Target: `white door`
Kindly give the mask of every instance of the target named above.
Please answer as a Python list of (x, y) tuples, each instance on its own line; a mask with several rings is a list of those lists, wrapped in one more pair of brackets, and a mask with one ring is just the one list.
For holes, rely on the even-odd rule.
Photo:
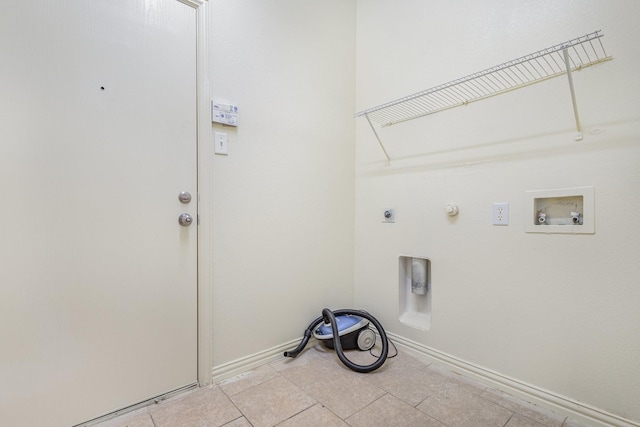
[[(177, 0), (80, 0), (46, 1), (3, 0), (0, 9), (0, 426), (63, 426), (72, 425), (197, 382), (197, 308), (196, 49), (196, 10)], [(192, 226), (181, 226), (177, 219), (182, 212), (194, 217)], [(193, 195), (191, 203), (181, 203), (177, 195), (185, 190)]]

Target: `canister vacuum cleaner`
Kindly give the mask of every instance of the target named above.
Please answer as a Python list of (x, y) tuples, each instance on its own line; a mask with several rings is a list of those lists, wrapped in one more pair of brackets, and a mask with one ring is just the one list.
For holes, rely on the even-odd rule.
[[(322, 316), (314, 320), (306, 329), (302, 341), (294, 350), (284, 352), (284, 356), (294, 358), (304, 349), (312, 335), (326, 346), (335, 350), (341, 362), (351, 370), (362, 373), (371, 372), (379, 368), (385, 363), (388, 353), (388, 341), (385, 331), (377, 319), (365, 311), (352, 309), (344, 309), (332, 311), (326, 307), (322, 312)], [(375, 345), (376, 337), (374, 332), (370, 327), (370, 323), (374, 326), (380, 336), (382, 349), (380, 354), (375, 362), (369, 365), (360, 365), (352, 362), (345, 356), (343, 350), (358, 349), (364, 351), (369, 350)]]

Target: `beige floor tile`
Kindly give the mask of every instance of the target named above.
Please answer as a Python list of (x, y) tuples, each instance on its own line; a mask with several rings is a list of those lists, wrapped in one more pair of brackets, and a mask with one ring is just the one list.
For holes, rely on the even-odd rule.
[(293, 383), (302, 388), (319, 382), (323, 382), (335, 375), (335, 368), (318, 362), (313, 368), (307, 367), (303, 368), (299, 367), (294, 367), (288, 370), (281, 372), (281, 375)]
[[(357, 372), (348, 367), (343, 363), (335, 352), (330, 356), (332, 357), (326, 359), (330, 366), (335, 370), (343, 375), (348, 375), (356, 377), (362, 377), (370, 374), (373, 372)], [(366, 353), (359, 351), (349, 352), (345, 355), (350, 362), (356, 365), (360, 365), (362, 367), (366, 367), (372, 364), (371, 357), (363, 356)], [(384, 364), (383, 366), (378, 369), (384, 369)]]
[(282, 376), (279, 376), (271, 380), (254, 386), (231, 397), (232, 401), (245, 416), (250, 423), (255, 427), (264, 427), (273, 426), (314, 405), (316, 401), (295, 385)]
[(93, 426), (95, 427), (155, 427), (149, 413), (148, 408), (145, 407), (122, 415), (102, 422)]
[(431, 363), (422, 361), (403, 351), (398, 351), (397, 355), (395, 350), (389, 350), (390, 354), (395, 354), (393, 357), (389, 357), (381, 369), (375, 372), (379, 372), (389, 370), (402, 370), (406, 369), (415, 370), (419, 370), (427, 368)]
[(488, 400), (482, 398), (478, 395), (466, 392), (461, 392), (455, 388), (446, 388), (439, 393), (435, 393), (425, 399), (417, 408), (450, 427), (503, 427), (512, 415), (512, 412)]
[(303, 351), (295, 358), (288, 357), (271, 363), (270, 366), (277, 371), (287, 370), (293, 368), (297, 368), (309, 366), (311, 364), (315, 364), (323, 360), (331, 359), (331, 355), (321, 344), (314, 342), (308, 344)]
[[(242, 374), (213, 386), (207, 387), (177, 396), (166, 401), (103, 422), (96, 427), (208, 427), (265, 427), (277, 425), (281, 427), (369, 426), (486, 427), (585, 427), (582, 424), (499, 391), (491, 389), (455, 373), (442, 364), (424, 362), (402, 351), (396, 358), (388, 359), (380, 369), (369, 373), (355, 373), (341, 363), (334, 350), (325, 348), (322, 344), (314, 341), (297, 358), (280, 360)], [(357, 364), (371, 364), (374, 359), (368, 352), (347, 351), (348, 357)]]
[(382, 376), (371, 379), (374, 383), (387, 392), (413, 406), (417, 406), (419, 404), (430, 395), (441, 389), (449, 380), (433, 376), (422, 370), (417, 371), (399, 371), (393, 372), (389, 375)]
[(507, 409), (520, 414), (539, 423), (544, 426), (549, 427), (562, 427), (565, 417), (554, 413), (551, 411), (537, 406), (497, 390), (487, 388), (481, 395), (482, 397), (492, 401)]
[(442, 365), (435, 363), (431, 363), (425, 370), (429, 375), (442, 380), (446, 380), (444, 389), (447, 390), (452, 389), (459, 394), (467, 394), (480, 395), (485, 391), (487, 387), (480, 383), (467, 378), (460, 374)]
[(374, 426), (397, 427), (443, 427), (445, 426), (433, 418), (409, 405), (396, 397), (387, 394), (370, 405), (351, 416), (346, 420), (349, 425), (353, 427), (369, 427)]
[(531, 419), (516, 413), (511, 418), (505, 427), (544, 427), (543, 425)]
[(252, 427), (250, 423), (243, 417), (242, 417), (223, 425), (222, 427)]
[(367, 380), (412, 406), (416, 406), (430, 396), (445, 392), (458, 395), (469, 394), (479, 394), (484, 390), (467, 382), (450, 373), (439, 368), (431, 369), (424, 364), (410, 356), (405, 355), (401, 354), (392, 360), (386, 370), (382, 369), (371, 374)]
[(168, 400), (158, 405), (149, 408), (152, 417), (156, 427), (190, 427), (194, 426), (205, 427), (218, 427), (235, 419), (242, 415), (218, 386), (208, 386)]
[[(304, 387), (329, 380), (337, 376), (342, 377), (356, 378), (363, 375), (352, 371), (347, 368), (339, 361), (334, 352), (330, 355), (326, 356), (319, 355), (317, 351), (313, 350), (308, 354), (307, 363), (299, 363), (279, 371), (279, 373), (300, 387)], [(306, 357), (306, 354), (298, 357)]]
[(366, 379), (377, 385), (382, 385), (388, 382), (394, 378), (399, 374), (406, 373), (410, 375), (416, 372), (424, 370), (428, 365), (407, 354), (401, 352), (392, 358), (388, 358), (381, 368), (367, 374)]
[(316, 381), (301, 386), (302, 389), (337, 415), (343, 419), (355, 413), (385, 394), (383, 390), (364, 380), (362, 377), (368, 374), (356, 374), (358, 375), (347, 374), (334, 371), (327, 373)]
[[(348, 350), (343, 352), (348, 358), (352, 362), (361, 365), (371, 365), (377, 362), (378, 358), (381, 354), (381, 349), (379, 345), (375, 345), (370, 351), (352, 350)], [(383, 365), (383, 367), (388, 363), (393, 360), (388, 358)], [(396, 353), (392, 350), (389, 350), (389, 354), (393, 354)]]
[(585, 427), (585, 425), (577, 421), (570, 418), (567, 418), (563, 427)]
[[(327, 349), (319, 344), (311, 349), (308, 355), (309, 363), (296, 365), (280, 371), (280, 373), (339, 416), (345, 418), (373, 401), (384, 394), (384, 391), (365, 380), (370, 374), (357, 373), (344, 366), (332, 349)], [(299, 357), (308, 356), (302, 353)]]
[(307, 427), (348, 427), (348, 425), (337, 416), (321, 404), (317, 404), (298, 414), (278, 425), (278, 427), (298, 427), (302, 426)]
[(229, 396), (232, 396), (253, 386), (269, 381), (279, 375), (277, 371), (269, 365), (265, 365), (255, 369), (241, 374), (226, 380), (219, 383), (220, 388)]
[(448, 367), (444, 365), (437, 363), (432, 363), (425, 369), (429, 372), (434, 372), (438, 373), (443, 376), (456, 379), (458, 382), (466, 384), (469, 388), (474, 390), (474, 393), (480, 394), (488, 388), (484, 385), (478, 382), (468, 378), (452, 370)]

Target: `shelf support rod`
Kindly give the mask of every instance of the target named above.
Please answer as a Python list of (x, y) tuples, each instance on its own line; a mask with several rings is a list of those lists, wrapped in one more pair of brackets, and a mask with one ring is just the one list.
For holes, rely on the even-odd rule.
[(577, 132), (575, 136), (575, 140), (578, 141), (582, 140), (583, 138), (582, 130), (579, 116), (577, 104), (573, 82), (572, 73), (568, 51), (568, 48), (565, 47), (563, 50), (564, 59), (565, 63), (571, 96), (575, 119)]
[(391, 159), (390, 158), (382, 142), (379, 137), (377, 132), (374, 127), (367, 113), (365, 116), (376, 138), (378, 142), (380, 147), (382, 150), (387, 160), (386, 166), (390, 166)]

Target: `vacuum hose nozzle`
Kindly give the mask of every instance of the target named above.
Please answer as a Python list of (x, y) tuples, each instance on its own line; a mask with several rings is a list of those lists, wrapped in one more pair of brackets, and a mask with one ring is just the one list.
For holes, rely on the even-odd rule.
[(305, 332), (302, 340), (297, 347), (293, 350), (284, 352), (284, 357), (288, 357), (295, 358), (306, 346), (310, 338), (311, 334), (311, 330), (307, 329)]
[[(371, 372), (381, 367), (386, 360), (388, 353), (388, 340), (385, 332), (382, 326), (375, 317), (364, 311), (358, 310), (347, 309), (332, 311), (328, 308), (322, 309), (322, 316), (315, 319), (305, 331), (302, 341), (299, 344), (294, 350), (284, 352), (284, 357), (295, 357), (304, 349), (308, 342), (314, 328), (321, 322), (331, 325), (332, 330), (334, 347), (337, 354), (342, 363), (350, 369), (357, 372), (364, 373)], [(345, 356), (343, 351), (336, 320), (335, 315), (339, 316), (346, 315), (354, 315), (362, 317), (370, 321), (378, 331), (382, 342), (382, 350), (380, 355), (376, 361), (369, 365), (360, 365), (352, 362)]]

